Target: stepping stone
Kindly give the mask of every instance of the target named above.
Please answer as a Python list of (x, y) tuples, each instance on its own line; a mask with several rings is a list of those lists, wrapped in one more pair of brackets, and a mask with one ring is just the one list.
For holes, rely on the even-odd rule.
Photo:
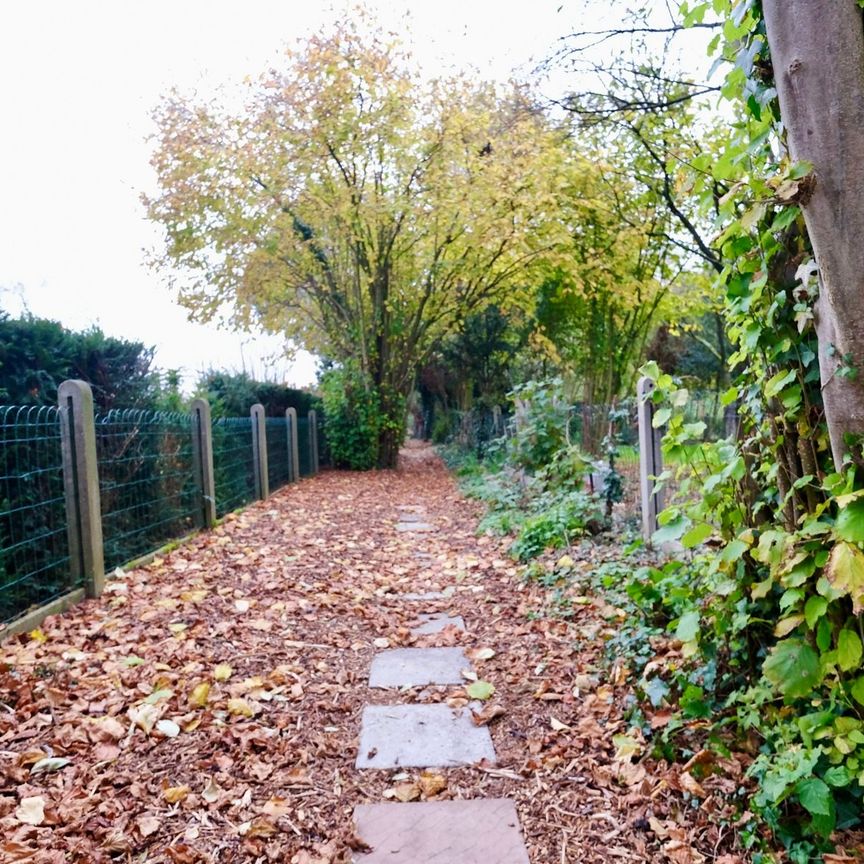
[(425, 518), (425, 514), (416, 512), (404, 512), (399, 515), (399, 523), (416, 523), (423, 522)]
[(419, 593), (409, 593), (401, 595), (391, 595), (396, 599), (408, 601), (427, 601), (445, 599), (447, 595), (439, 591), (429, 591), (431, 592)]
[(370, 688), (397, 688), (436, 684), (443, 685), (463, 683), (462, 670), (470, 667), (470, 662), (460, 647), (448, 648), (414, 648), (385, 650), (375, 655), (370, 671), (369, 684)]
[(437, 530), (432, 524), (420, 521), (416, 522), (401, 522), (397, 523), (396, 528), (397, 531), (403, 533), (408, 532), (427, 533)]
[(484, 759), (494, 765), (495, 753), (488, 727), (474, 725), (469, 708), (457, 712), (444, 704), (384, 705), (366, 706), (363, 712), (359, 750), (355, 765), (359, 769), (388, 769), (400, 767), (445, 767), (474, 764)]
[(529, 860), (522, 838), (514, 803), (507, 799), (478, 799), (417, 803), (391, 803), (358, 805), (354, 811), (356, 834), (373, 849), (369, 854), (354, 853), (354, 864), (408, 864), (419, 862), (441, 861), (447, 864), (528, 864)]
[(411, 629), (411, 634), (417, 636), (433, 634), (443, 631), (447, 626), (452, 626), (461, 631), (465, 631), (465, 626), (463, 618), (459, 615), (451, 616), (447, 613), (422, 613), (418, 615), (420, 625)]

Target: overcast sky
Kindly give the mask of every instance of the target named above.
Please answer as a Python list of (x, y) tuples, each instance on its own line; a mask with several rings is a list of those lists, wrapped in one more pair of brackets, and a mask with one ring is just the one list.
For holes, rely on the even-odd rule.
[[(189, 323), (158, 275), (145, 267), (143, 250), (158, 242), (157, 230), (145, 220), (139, 195), (154, 185), (149, 160), (150, 110), (171, 86), (204, 95), (265, 71), (284, 45), (332, 20), (343, 3), (288, 0), (163, 0), (98, 2), (94, 0), (29, 0), (3, 4), (0, 36), (0, 308), (17, 314), (25, 304), (36, 315), (53, 318), (74, 329), (97, 323), (109, 334), (138, 340), (157, 347), (156, 363), (163, 368), (181, 368), (190, 380), (203, 367), (246, 368), (258, 375), (302, 386), (314, 380), (314, 363), (308, 355), (293, 361), (267, 359), (282, 354), (279, 338), (228, 332)], [(386, 25), (405, 33), (423, 67), (433, 75), (452, 67), (475, 66), (484, 77), (507, 78), (514, 67), (527, 72), (577, 20), (584, 25), (583, 0), (368, 0)]]

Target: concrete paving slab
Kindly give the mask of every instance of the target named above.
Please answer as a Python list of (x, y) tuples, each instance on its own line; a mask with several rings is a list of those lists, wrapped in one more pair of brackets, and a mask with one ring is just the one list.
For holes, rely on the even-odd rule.
[(446, 648), (408, 648), (384, 650), (374, 656), (370, 671), (369, 686), (373, 688), (396, 688), (417, 686), (459, 684), (463, 682), (462, 670), (470, 667), (470, 662), (461, 648), (454, 647)]
[(353, 812), (357, 835), (373, 849), (370, 853), (354, 853), (353, 861), (357, 864), (410, 864), (439, 861), (443, 864), (528, 864), (529, 860), (521, 834), (514, 803), (507, 799), (479, 799), (432, 802), (394, 803), (358, 805)]
[(438, 591), (429, 591), (431, 592), (415, 593), (410, 593), (399, 595), (391, 595), (396, 599), (410, 601), (421, 601), (445, 599), (446, 595), (442, 592)]
[(411, 634), (417, 636), (433, 634), (441, 632), (448, 626), (452, 626), (461, 631), (466, 631), (464, 620), (461, 616), (457, 615), (452, 616), (445, 612), (437, 612), (435, 613), (422, 613), (418, 615), (418, 619), (421, 623), (417, 626), (411, 629)]
[(388, 705), (373, 705), (364, 707), (356, 767), (360, 769), (388, 769), (400, 767), (446, 767), (474, 764), (484, 759), (494, 765), (495, 753), (488, 728), (475, 726), (468, 708), (456, 711), (443, 704)]
[(432, 524), (425, 522), (420, 521), (416, 522), (401, 522), (397, 523), (396, 528), (397, 532), (404, 533), (412, 532), (413, 533), (428, 533), (437, 530)]
[(426, 519), (426, 515), (421, 512), (403, 512), (399, 514), (399, 523), (415, 523), (424, 522)]

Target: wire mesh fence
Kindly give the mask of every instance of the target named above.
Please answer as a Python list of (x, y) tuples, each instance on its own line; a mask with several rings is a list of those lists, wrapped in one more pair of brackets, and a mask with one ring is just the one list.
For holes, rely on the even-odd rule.
[(291, 475), (290, 445), (289, 436), (290, 432), (287, 418), (279, 418), (267, 417), (266, 422), (266, 435), (269, 488), (271, 492), (285, 485), (290, 481)]
[[(98, 594), (102, 584), (102, 559), (108, 571), (213, 522), (213, 497), (218, 518), (257, 499), (263, 490), (256, 491), (256, 461), (252, 417), (207, 419), (211, 435), (201, 435), (200, 408), (189, 414), (121, 409), (93, 416), (91, 401), (82, 416), (73, 412), (72, 397), (67, 408), (0, 406), (0, 631), (12, 620), (79, 587)], [(298, 418), (299, 470), (295, 470), (288, 418), (266, 418), (266, 444), (269, 487), (273, 490), (317, 470), (317, 447), (312, 447), (309, 418)], [(88, 501), (94, 502), (93, 518), (84, 519)], [(90, 389), (80, 382), (69, 382), (88, 394)], [(98, 555), (85, 554), (84, 548), (100, 550)], [(212, 474), (209, 456), (212, 443)]]
[(74, 583), (69, 564), (69, 545), (66, 527), (62, 462), (60, 412), (54, 407), (0, 407), (0, 621), (4, 621), (62, 595), (82, 583)]
[(195, 523), (196, 490), (192, 454), (192, 418), (187, 414), (126, 410), (96, 416), (95, 423), (105, 562), (106, 568), (114, 568), (193, 530)]
[(313, 472), (312, 457), (309, 435), (309, 422), (308, 417), (300, 417), (297, 422), (298, 430), (299, 472), (300, 477), (310, 476)]
[(252, 442), (253, 425), (251, 417), (244, 418), (220, 418), (214, 421), (212, 428), (213, 455), (217, 510), (217, 516), (221, 517), (230, 512), (249, 503), (255, 499), (255, 475)]

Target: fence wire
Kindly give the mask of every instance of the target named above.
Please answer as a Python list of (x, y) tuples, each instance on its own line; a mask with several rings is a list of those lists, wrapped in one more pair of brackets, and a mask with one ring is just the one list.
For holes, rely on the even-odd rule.
[(196, 495), (192, 448), (192, 420), (191, 415), (133, 410), (122, 410), (96, 416), (95, 421), (105, 563), (108, 570), (127, 562), (193, 530), (195, 521)]
[(309, 422), (308, 417), (300, 417), (297, 422), (298, 428), (299, 471), (299, 476), (304, 477), (311, 476), (313, 472), (312, 467), (312, 457), (310, 445), (309, 430)]
[(290, 469), (289, 426), (287, 418), (277, 418), (267, 417), (266, 422), (266, 433), (269, 488), (271, 492), (288, 483), (290, 479)]
[(253, 428), (251, 416), (244, 418), (220, 418), (214, 421), (212, 427), (212, 438), (217, 514), (220, 518), (226, 514), (255, 500), (256, 496), (252, 440)]
[(51, 407), (4, 407), (0, 408), (0, 622), (8, 621), (34, 607), (44, 604), (82, 584), (73, 582), (70, 570), (63, 485), (60, 416), (58, 409)]

